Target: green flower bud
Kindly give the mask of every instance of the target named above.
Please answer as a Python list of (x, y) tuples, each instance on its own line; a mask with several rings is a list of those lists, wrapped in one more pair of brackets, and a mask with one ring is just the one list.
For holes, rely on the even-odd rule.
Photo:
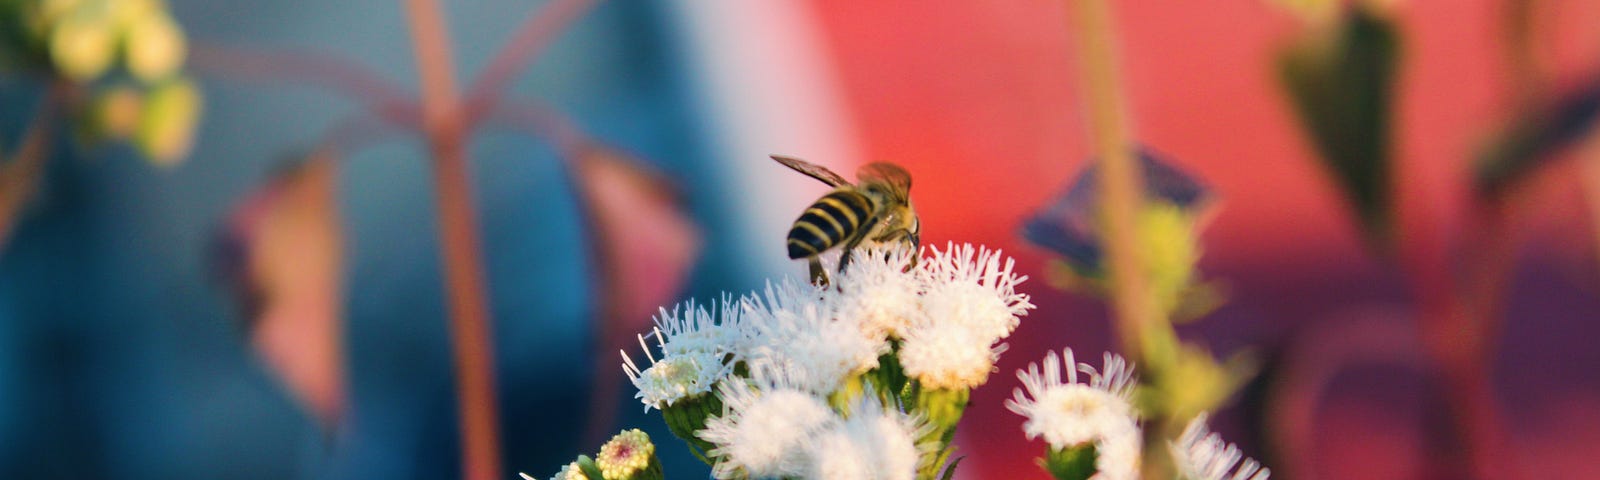
[(651, 442), (647, 434), (637, 429), (630, 429), (618, 434), (602, 446), (595, 462), (605, 480), (662, 480), (663, 474), (659, 461), (655, 454), (655, 447)]
[(156, 86), (147, 97), (134, 140), (137, 146), (151, 161), (164, 166), (174, 165), (188, 155), (192, 146), (202, 108), (201, 94), (193, 82), (180, 78)]
[(919, 478), (931, 478), (945, 462), (953, 452), (952, 441), (958, 424), (969, 402), (970, 390), (966, 389), (947, 390), (943, 389), (926, 389), (914, 388), (914, 413), (924, 416), (927, 420), (929, 427), (923, 436), (917, 440), (918, 444), (934, 445), (938, 447), (934, 460), (919, 467)]
[(970, 390), (964, 389), (953, 390), (939, 389), (925, 389), (917, 393), (916, 400), (916, 412), (925, 416), (930, 424), (938, 431), (952, 431), (963, 415), (965, 409), (969, 402)]
[(1096, 463), (1098, 454), (1093, 443), (1085, 443), (1080, 445), (1061, 449), (1051, 449), (1040, 463), (1056, 480), (1086, 480), (1097, 473)]
[(663, 418), (669, 429), (673, 434), (690, 445), (693, 453), (708, 465), (712, 463), (705, 454), (716, 446), (694, 435), (704, 429), (708, 420), (721, 414), (723, 406), (721, 399), (711, 392), (682, 398), (661, 410)]
[[(575, 472), (568, 472), (569, 480), (604, 480), (604, 475), (594, 460), (586, 455), (579, 455), (575, 463), (578, 468)], [(579, 478), (570, 478), (575, 476)]]

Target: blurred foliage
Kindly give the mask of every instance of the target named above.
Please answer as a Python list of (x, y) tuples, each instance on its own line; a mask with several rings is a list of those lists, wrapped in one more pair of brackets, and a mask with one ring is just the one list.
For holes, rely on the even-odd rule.
[[(1203, 316), (1221, 304), (1224, 293), (1220, 284), (1199, 281), (1193, 268), (1200, 255), (1197, 232), (1211, 210), (1213, 194), (1204, 184), (1148, 149), (1141, 149), (1138, 157), (1144, 174), (1147, 203), (1139, 211), (1138, 221), (1147, 276), (1151, 285), (1152, 302), (1180, 322)], [(1066, 191), (1025, 221), (1022, 232), (1026, 239), (1061, 256), (1047, 265), (1046, 280), (1058, 288), (1099, 296), (1109, 293), (1110, 281), (1104, 269), (1099, 210), (1095, 206), (1098, 199), (1098, 166), (1091, 163)]]
[(1392, 101), (1400, 42), (1392, 21), (1376, 13), (1377, 8), (1359, 2), (1346, 11), (1336, 24), (1307, 30), (1278, 58), (1278, 73), (1299, 116), (1326, 167), (1332, 172), (1360, 220), (1369, 240), (1381, 248), (1386, 248), (1391, 235), (1392, 189), (1393, 173), (1390, 148)]
[(1270, 3), (1309, 23), (1328, 23), (1337, 17), (1345, 0), (1269, 0)]
[(129, 141), (156, 165), (169, 166), (179, 163), (190, 151), (200, 113), (201, 95), (194, 82), (187, 78), (182, 70), (188, 49), (186, 36), (162, 0), (0, 0), (0, 72), (21, 72), (39, 75), (49, 82), (68, 84), (88, 98), (88, 102), (75, 102), (70, 116), (78, 121), (78, 140), (91, 144), (109, 141)]
[(1536, 170), (1560, 150), (1584, 138), (1592, 129), (1596, 119), (1600, 117), (1600, 78), (1591, 78), (1580, 87), (1557, 97), (1534, 102), (1512, 116), (1477, 159), (1473, 185), (1480, 195), (1495, 196)]
[[(1025, 221), (1021, 233), (1029, 241), (1062, 256), (1069, 266), (1080, 275), (1092, 279), (1103, 279), (1105, 272), (1101, 239), (1099, 235), (1100, 221), (1097, 205), (1099, 194), (1099, 162), (1091, 162), (1066, 190)], [(1152, 150), (1140, 148), (1137, 158), (1144, 175), (1144, 191), (1148, 200), (1153, 204), (1170, 206), (1191, 219), (1196, 218), (1210, 204), (1211, 192), (1188, 173), (1176, 167)]]
[(231, 212), (213, 241), (212, 266), (240, 303), (250, 341), (271, 371), (277, 374), (302, 407), (328, 429), (338, 423), (346, 405), (343, 326), (345, 231), (337, 199), (338, 157), (328, 153), (315, 153), (302, 159), (244, 199)]
[[(1139, 335), (1130, 343), (1138, 346), (1137, 359), (1143, 372), (1136, 399), (1148, 425), (1146, 443), (1147, 465), (1159, 465), (1166, 449), (1163, 439), (1175, 438), (1183, 425), (1200, 413), (1218, 409), (1255, 374), (1256, 364), (1250, 351), (1237, 353), (1224, 362), (1217, 361), (1205, 347), (1180, 340), (1173, 325), (1206, 316), (1226, 300), (1220, 284), (1202, 281), (1197, 267), (1202, 252), (1198, 234), (1211, 210), (1213, 194), (1205, 184), (1147, 149), (1141, 149), (1138, 156), (1144, 175), (1144, 204), (1139, 207), (1135, 241), (1140, 243), (1149, 305), (1160, 317), (1158, 321), (1146, 322), (1138, 332), (1118, 331), (1118, 335)], [(1062, 256), (1047, 267), (1047, 280), (1055, 287), (1109, 299), (1113, 279), (1101, 264), (1104, 226), (1098, 203), (1098, 166), (1092, 162), (1064, 192), (1024, 222), (1022, 233), (1031, 242)], [(1058, 459), (1070, 478), (1071, 455)]]

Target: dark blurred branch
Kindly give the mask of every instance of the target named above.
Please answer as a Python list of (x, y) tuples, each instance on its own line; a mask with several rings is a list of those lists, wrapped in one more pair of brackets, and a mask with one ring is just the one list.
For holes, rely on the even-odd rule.
[(1515, 216), (1508, 213), (1507, 196), (1475, 204), (1474, 221), (1458, 276), (1449, 261), (1451, 249), (1441, 243), (1438, 247), (1417, 247), (1428, 257), (1414, 267), (1411, 275), (1422, 306), (1419, 326), (1424, 346), (1448, 394), (1446, 400), (1456, 429), (1449, 437), (1459, 440), (1468, 478), (1479, 479), (1513, 478), (1514, 455), (1508, 448), (1508, 435), (1493, 391), (1494, 365), (1508, 276), (1514, 264), (1516, 242), (1508, 221)]
[[(1596, 260), (1600, 262), (1600, 128), (1592, 132), (1580, 159), (1583, 181), (1583, 191), (1590, 216), (1591, 226), (1594, 230), (1591, 242), (1595, 249)], [(1600, 267), (1600, 263), (1595, 266)]]
[(1317, 416), (1340, 373), (1362, 366), (1382, 366), (1388, 369), (1402, 368), (1426, 370), (1423, 357), (1416, 347), (1419, 340), (1415, 325), (1402, 313), (1368, 309), (1334, 321), (1318, 322), (1284, 348), (1280, 374), (1269, 385), (1271, 401), (1264, 407), (1267, 417), (1274, 427), (1267, 432), (1270, 448), (1280, 457), (1281, 463), (1271, 466), (1273, 473), (1285, 478), (1304, 479), (1318, 478), (1316, 456), (1318, 437)]
[(466, 133), (463, 111), (454, 75), (454, 62), (444, 14), (436, 0), (407, 0), (406, 6), (422, 89), (422, 114), (434, 161), (436, 197), (458, 391), (463, 478), (467, 480), (499, 480), (502, 476), (499, 444), (497, 399), (495, 394), (491, 329), (480, 240), (466, 150)]
[(52, 86), (40, 103), (14, 156), (8, 161), (0, 163), (0, 253), (3, 253), (11, 233), (28, 201), (36, 190), (49, 155), (49, 146), (56, 109), (64, 87)]
[(597, 4), (599, 0), (551, 0), (530, 15), (518, 28), (513, 36), (482, 71), (467, 92), (467, 110), (474, 113), (468, 115), (477, 118), (479, 113), (497, 103), (510, 82), (520, 73), (526, 70), (538, 57), (563, 31)]

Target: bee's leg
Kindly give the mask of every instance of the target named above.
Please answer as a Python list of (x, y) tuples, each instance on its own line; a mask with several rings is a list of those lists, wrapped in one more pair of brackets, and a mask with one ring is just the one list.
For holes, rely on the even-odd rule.
[(838, 270), (842, 273), (852, 260), (853, 250), (865, 239), (865, 235), (857, 235), (851, 239), (842, 247), (840, 257)]
[(829, 283), (828, 273), (822, 265), (820, 261), (820, 256), (812, 256), (809, 260), (809, 270), (812, 283), (818, 286), (826, 287)]
[(898, 229), (888, 232), (882, 236), (882, 241), (886, 242), (899, 241), (910, 244), (912, 252), (909, 260), (909, 264), (904, 268), (902, 273), (908, 272), (916, 266), (918, 261), (917, 251), (920, 247), (917, 235), (913, 234), (909, 229)]
[(838, 271), (841, 272), (849, 265), (854, 249), (867, 237), (869, 233), (880, 221), (880, 217), (873, 215), (860, 224), (862, 230), (858, 231), (848, 239), (841, 249)]

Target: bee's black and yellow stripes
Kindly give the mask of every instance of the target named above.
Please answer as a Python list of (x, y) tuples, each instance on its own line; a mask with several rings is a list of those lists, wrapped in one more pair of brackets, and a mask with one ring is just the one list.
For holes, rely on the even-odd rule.
[(787, 237), (788, 254), (791, 259), (808, 258), (816, 255), (839, 243), (844, 239), (856, 233), (868, 218), (872, 210), (871, 202), (867, 197), (855, 191), (842, 189), (825, 195), (812, 205), (796, 220)]

